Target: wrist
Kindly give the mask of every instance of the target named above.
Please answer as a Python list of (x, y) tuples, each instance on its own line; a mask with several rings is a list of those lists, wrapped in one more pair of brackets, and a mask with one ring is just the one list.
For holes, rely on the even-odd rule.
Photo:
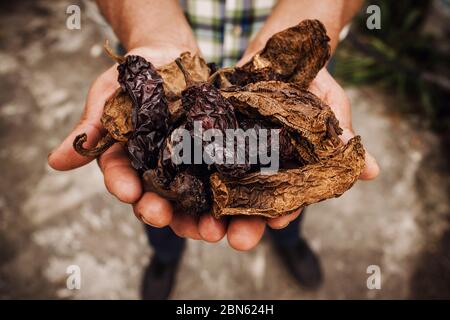
[(249, 44), (245, 50), (241, 58), (236, 65), (240, 67), (249, 61), (250, 61), (253, 56), (264, 48), (266, 41), (262, 40), (260, 37), (256, 36)]

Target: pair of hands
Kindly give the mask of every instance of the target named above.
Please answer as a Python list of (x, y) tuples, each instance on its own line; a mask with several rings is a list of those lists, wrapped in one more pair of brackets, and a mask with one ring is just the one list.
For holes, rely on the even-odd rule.
[[(132, 167), (123, 146), (117, 143), (101, 155), (98, 159), (98, 164), (104, 176), (104, 183), (109, 192), (115, 196), (121, 201), (132, 205), (135, 215), (143, 222), (155, 227), (161, 227), (170, 226), (178, 236), (210, 242), (216, 242), (220, 240), (226, 235), (230, 246), (238, 250), (250, 250), (260, 241), (263, 235), (266, 225), (274, 229), (282, 229), (299, 216), (300, 210), (282, 217), (270, 219), (258, 217), (236, 216), (227, 221), (223, 219), (217, 220), (208, 214), (197, 218), (174, 211), (169, 201), (152, 192), (144, 192), (138, 174)], [(118, 87), (117, 78), (117, 66), (114, 65), (96, 79), (92, 85), (87, 96), (84, 112), (78, 124), (59, 146), (48, 156), (48, 162), (51, 167), (57, 170), (70, 170), (83, 166), (94, 159), (84, 157), (75, 152), (72, 146), (73, 140), (79, 133), (86, 132), (89, 138), (86, 144), (90, 147), (94, 145), (105, 133), (100, 122), (105, 102)], [(329, 105), (333, 110), (344, 132), (341, 137), (346, 143), (354, 134), (351, 122), (351, 113), (350, 102), (344, 91), (324, 68), (319, 73), (311, 85), (310, 90)], [(157, 49), (146, 47), (137, 48), (130, 51), (129, 54), (141, 55), (150, 61), (157, 67), (174, 60), (183, 50), (169, 46), (160, 45)], [(368, 180), (373, 179), (378, 175), (379, 169), (375, 159), (366, 152), (366, 165), (359, 179)], [(240, 64), (251, 58), (250, 54), (241, 60)]]

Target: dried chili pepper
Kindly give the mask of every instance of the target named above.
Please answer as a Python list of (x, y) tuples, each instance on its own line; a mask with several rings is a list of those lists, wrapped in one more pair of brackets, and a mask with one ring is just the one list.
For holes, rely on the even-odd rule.
[(88, 149), (84, 148), (83, 145), (87, 140), (87, 135), (84, 133), (77, 136), (73, 143), (74, 148), (80, 155), (95, 157), (107, 150), (111, 145), (117, 142), (126, 142), (129, 138), (132, 132), (131, 116), (132, 102), (127, 94), (120, 89), (118, 89), (106, 102), (103, 111), (101, 122), (103, 126), (107, 131), (107, 135), (100, 140), (94, 148)]
[(335, 154), (342, 143), (338, 136), (342, 133), (339, 123), (330, 107), (323, 103), (320, 99), (310, 92), (300, 88), (294, 84), (275, 81), (264, 81), (250, 84), (242, 88), (230, 88), (221, 92), (229, 100), (238, 111), (250, 117), (258, 117), (279, 125), (296, 134), (296, 148), (304, 163), (313, 163)]
[(87, 149), (83, 146), (87, 139), (87, 133), (83, 133), (76, 136), (73, 143), (73, 148), (81, 155), (88, 157), (97, 157), (111, 147), (115, 143), (117, 142), (112, 136), (108, 134), (100, 139), (95, 147)]
[(157, 177), (157, 183), (163, 188), (167, 188), (174, 179), (177, 174), (185, 169), (187, 165), (185, 164), (176, 164), (172, 161), (172, 157), (173, 143), (172, 134), (169, 134), (166, 138), (161, 148), (157, 165), (155, 169), (155, 177)]
[(333, 197), (338, 197), (352, 186), (358, 178), (364, 166), (364, 150), (359, 136), (351, 139), (347, 145), (342, 145), (336, 155), (326, 160), (294, 169), (282, 170), (272, 175), (262, 175), (258, 173), (252, 173), (242, 176), (237, 179), (220, 177), (216, 174), (211, 175), (210, 181), (213, 194), (213, 213), (217, 218), (227, 215), (257, 215), (272, 218), (287, 214), (307, 205)]
[[(171, 122), (175, 123), (186, 114), (181, 104), (181, 93), (186, 87), (186, 83), (183, 74), (177, 65), (175, 61), (174, 61), (157, 69), (158, 74), (164, 79), (164, 88), (167, 99)], [(189, 72), (194, 81), (206, 81), (209, 77), (212, 71), (211, 70), (212, 65), (206, 63), (203, 58), (197, 55), (193, 55), (188, 52), (183, 52), (180, 56), (183, 65)]]
[[(183, 74), (175, 61), (174, 61), (157, 69), (158, 74), (164, 79), (164, 89), (168, 100), (171, 101), (177, 100), (181, 98), (181, 93), (186, 87), (186, 82)], [(210, 67), (204, 60), (204, 59), (197, 55), (193, 55), (188, 52), (182, 52), (179, 58), (185, 69), (187, 69), (193, 80), (198, 82), (207, 81), (211, 72)]]
[(167, 199), (173, 202), (178, 212), (187, 214), (198, 215), (209, 210), (210, 208), (211, 197), (207, 191), (204, 182), (199, 178), (187, 172), (182, 172), (178, 174), (170, 184), (168, 188), (163, 188), (160, 180), (160, 177), (155, 169), (152, 169), (145, 172), (143, 178), (144, 190), (154, 192)]
[(306, 88), (315, 77), (321, 68), (323, 68), (330, 56), (329, 38), (326, 33), (324, 25), (319, 20), (304, 20), (297, 25), (275, 34), (268, 40), (263, 50), (255, 55), (251, 60), (241, 67), (222, 69), (215, 73), (210, 81), (220, 88), (225, 88), (233, 85), (242, 86), (261, 81), (276, 80), (288, 82), (295, 82), (300, 86)]
[(131, 55), (124, 57), (117, 56), (109, 50), (110, 56), (119, 63), (118, 70), (119, 74), (118, 81), (123, 91), (127, 92), (133, 101), (133, 106), (131, 120), (132, 120), (133, 132), (127, 143), (128, 151), (131, 159), (131, 163), (136, 170), (143, 171), (150, 169), (156, 165), (159, 150), (169, 128), (168, 121), (169, 115), (168, 108), (163, 86), (163, 80), (151, 63), (141, 56)]
[(143, 174), (143, 182), (145, 190), (154, 192), (171, 201), (176, 207), (178, 211), (194, 215), (198, 215), (210, 209), (211, 197), (209, 190), (209, 172), (199, 172), (197, 166), (190, 166), (186, 164), (175, 164), (172, 160), (172, 153), (173, 145), (172, 134), (169, 134), (165, 140), (161, 150), (156, 168), (148, 170)]
[(259, 130), (263, 129), (268, 130), (267, 137), (268, 149), (270, 152), (271, 148), (270, 142), (271, 140), (271, 133), (270, 129), (278, 129), (279, 139), (279, 155), (280, 161), (296, 160), (297, 156), (295, 147), (292, 143), (292, 138), (287, 129), (282, 126), (267, 122), (261, 119), (240, 117), (239, 122), (240, 127), (245, 130), (255, 130), (258, 141), (260, 140), (259, 134)]
[(104, 107), (103, 114), (101, 120), (103, 126), (115, 140), (122, 142), (127, 142), (133, 131), (133, 127), (131, 121), (132, 107), (132, 102), (128, 94), (119, 89), (117, 89), (113, 97), (109, 99), (106, 103)]
[[(194, 134), (194, 122), (200, 122), (203, 130), (214, 129), (220, 130), (225, 137), (225, 129), (237, 129), (239, 126), (235, 115), (233, 106), (221, 95), (220, 91), (211, 84), (207, 82), (194, 82), (189, 73), (184, 67), (180, 59), (177, 59), (176, 62), (186, 78), (187, 87), (182, 93), (182, 104), (187, 113), (186, 129), (191, 130)], [(222, 163), (215, 163), (214, 166), (221, 174), (225, 175), (238, 176), (250, 170), (250, 165), (247, 160), (244, 164), (237, 163), (238, 148), (243, 148), (235, 143), (234, 160), (232, 164)]]

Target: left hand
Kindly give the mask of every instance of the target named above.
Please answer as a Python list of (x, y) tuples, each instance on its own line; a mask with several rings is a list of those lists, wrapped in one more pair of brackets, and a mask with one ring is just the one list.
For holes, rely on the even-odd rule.
[[(227, 225), (224, 218), (217, 220), (208, 214), (200, 217), (199, 220), (190, 216), (184, 215), (174, 215), (171, 225), (172, 228), (178, 235), (195, 239), (202, 239), (209, 242), (216, 242), (223, 238), (226, 234), (230, 246), (237, 250), (249, 250), (256, 246), (263, 236), (266, 224), (273, 229), (283, 229), (292, 221), (298, 217), (301, 212), (300, 209), (293, 213), (282, 217), (268, 219), (254, 216), (234, 216)], [(341, 138), (345, 143), (355, 135), (352, 127), (351, 110), (350, 101), (342, 87), (337, 83), (324, 67), (312, 82), (309, 89), (312, 92), (331, 107), (336, 116), (343, 131)], [(373, 156), (366, 152), (365, 160), (365, 167), (359, 178), (365, 180), (370, 180), (375, 178), (379, 173), (379, 168), (377, 163)]]
[[(227, 228), (222, 220), (216, 220), (210, 216), (203, 216), (200, 220), (197, 231), (198, 236), (206, 240), (209, 238), (220, 239), (226, 234), (230, 246), (238, 250), (249, 250), (255, 246), (262, 238), (266, 224), (273, 229), (283, 229), (301, 213), (301, 208), (293, 213), (282, 217), (269, 219), (258, 217), (233, 217)], [(336, 116), (343, 131), (341, 139), (346, 143), (355, 135), (352, 126), (350, 101), (342, 87), (337, 83), (324, 67), (312, 82), (309, 89), (331, 107)], [(365, 167), (359, 178), (363, 180), (371, 180), (377, 177), (379, 173), (379, 168), (375, 158), (366, 151), (365, 162)], [(242, 65), (248, 58), (243, 58), (237, 65)], [(192, 231), (195, 232), (195, 223), (192, 221)]]
[[(310, 85), (309, 90), (317, 96), (331, 108), (339, 122), (339, 126), (344, 130), (340, 137), (343, 142), (346, 143), (355, 135), (352, 125), (351, 106), (350, 101), (344, 90), (329, 73), (326, 68), (322, 68)], [(374, 157), (366, 150), (365, 159), (365, 166), (359, 178), (362, 180), (371, 180), (377, 177), (380, 169)]]

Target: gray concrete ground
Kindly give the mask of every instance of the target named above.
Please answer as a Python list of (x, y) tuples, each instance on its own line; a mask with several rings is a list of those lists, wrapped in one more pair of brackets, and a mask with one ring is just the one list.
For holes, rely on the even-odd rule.
[[(0, 6), (0, 160), (1, 168), (0, 191), (0, 298), (125, 298), (136, 299), (142, 270), (151, 253), (140, 223), (135, 219), (129, 206), (121, 204), (105, 191), (101, 175), (95, 164), (70, 172), (54, 172), (46, 164), (47, 153), (59, 142), (79, 118), (89, 83), (111, 63), (101, 53), (101, 45), (105, 37), (84, 5), (81, 31), (65, 29), (65, 10), (70, 1), (25, 1), (3, 2)], [(394, 96), (388, 96), (370, 88), (346, 88), (353, 104), (355, 129), (362, 135), (364, 143), (378, 159), (383, 172), (375, 182), (360, 182), (342, 197), (311, 206), (305, 219), (304, 232), (321, 258), (325, 273), (325, 283), (319, 290), (311, 292), (297, 287), (273, 252), (270, 242), (266, 239), (255, 249), (247, 253), (232, 251), (224, 240), (215, 245), (190, 240), (178, 277), (173, 298), (301, 299), (390, 298), (417, 298), (450, 297), (450, 257), (448, 175), (436, 136), (395, 113), (397, 103)], [(81, 289), (71, 291), (66, 288), (66, 270), (69, 265), (80, 265), (82, 278)], [(369, 290), (366, 285), (368, 265), (376, 265), (381, 268), (382, 286), (380, 290)]]

